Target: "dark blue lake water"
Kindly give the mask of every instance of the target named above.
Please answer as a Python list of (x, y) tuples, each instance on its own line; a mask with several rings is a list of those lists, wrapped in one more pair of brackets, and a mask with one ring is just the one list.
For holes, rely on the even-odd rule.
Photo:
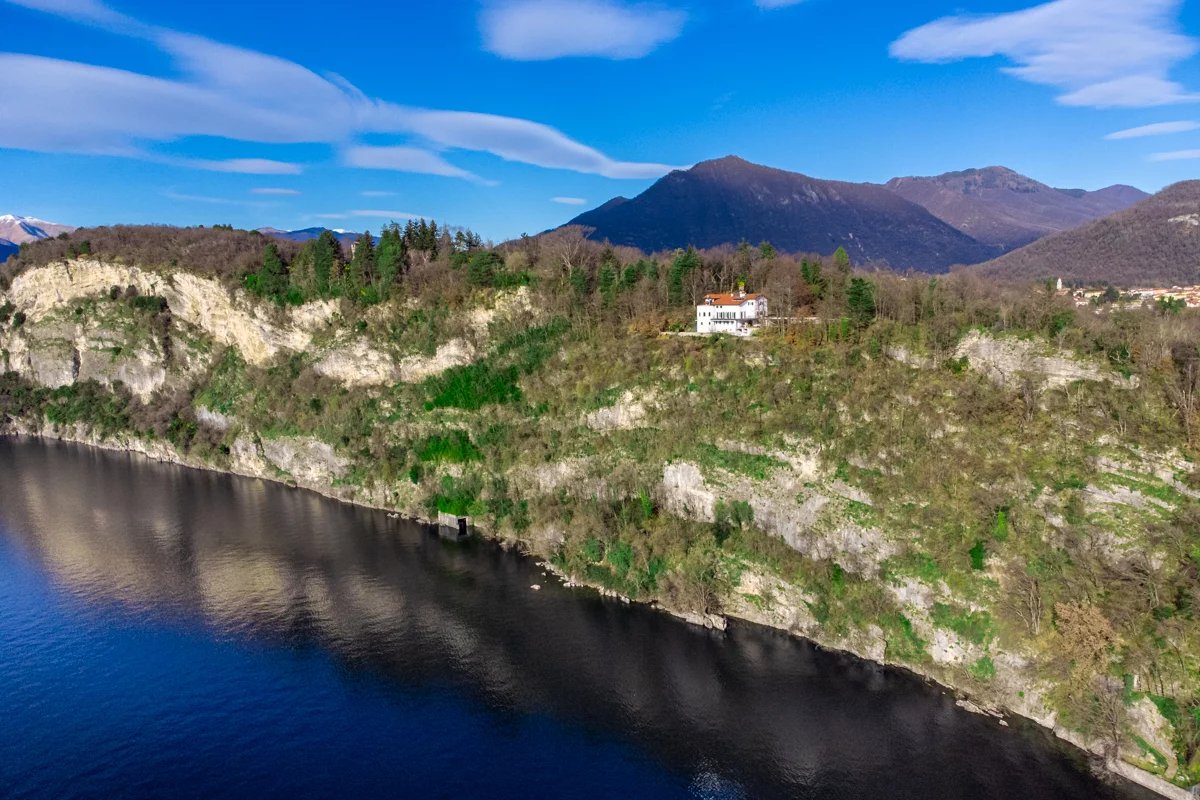
[(484, 542), (444, 543), (427, 528), (270, 484), (193, 471), (62, 444), (0, 439), (0, 798), (77, 798), (803, 798), (1068, 800), (1146, 797), (1096, 780), (1082, 759), (1033, 726), (1004, 727), (956, 708), (952, 698), (912, 676), (825, 652), (776, 632), (736, 623), (726, 635), (702, 631), (657, 613), (561, 588), (529, 561)]

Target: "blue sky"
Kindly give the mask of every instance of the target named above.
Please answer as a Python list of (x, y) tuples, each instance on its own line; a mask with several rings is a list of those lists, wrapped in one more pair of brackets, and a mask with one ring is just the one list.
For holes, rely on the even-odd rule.
[(1200, 0), (908, 0), (902, 3), (859, 0), (444, 0), (440, 2), (242, 2), (166, 3), (137, 0), (0, 0), (0, 99), (0, 210), (81, 225), (125, 222), (365, 229), (412, 214), (470, 226), (495, 239), (540, 231), (619, 194), (632, 197), (669, 169), (728, 154), (821, 177), (865, 182), (1001, 163), (1056, 186), (1090, 188), (1126, 182), (1151, 191), (1198, 174), (1200, 153)]

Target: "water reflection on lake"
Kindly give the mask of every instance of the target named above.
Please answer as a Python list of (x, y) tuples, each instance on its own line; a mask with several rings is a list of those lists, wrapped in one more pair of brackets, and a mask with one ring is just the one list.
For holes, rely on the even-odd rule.
[(0, 785), (13, 797), (711, 797), (1091, 799), (1148, 796), (1100, 784), (1079, 757), (1031, 725), (1005, 729), (955, 708), (952, 698), (911, 676), (826, 652), (778, 633), (736, 623), (726, 635), (699, 630), (660, 614), (561, 588), (529, 561), (484, 542), (446, 543), (421, 526), (270, 484), (149, 463), (132, 457), (28, 440), (0, 440), (0, 709)]

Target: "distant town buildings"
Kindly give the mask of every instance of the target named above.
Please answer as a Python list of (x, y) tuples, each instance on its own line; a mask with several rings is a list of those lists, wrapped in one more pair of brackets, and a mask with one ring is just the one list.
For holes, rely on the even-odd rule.
[(766, 321), (768, 310), (768, 302), (766, 297), (760, 294), (746, 292), (742, 286), (734, 293), (713, 293), (705, 295), (703, 303), (696, 308), (696, 329), (698, 333), (724, 333), (740, 336), (750, 336), (759, 325)]
[(1134, 307), (1146, 304), (1153, 304), (1166, 299), (1180, 299), (1190, 308), (1200, 308), (1200, 285), (1183, 287), (1177, 286), (1167, 288), (1135, 288), (1118, 292), (1116, 298), (1108, 298), (1114, 291), (1108, 288), (1096, 289), (1078, 289), (1071, 293), (1076, 306), (1098, 305), (1109, 301), (1124, 307)]

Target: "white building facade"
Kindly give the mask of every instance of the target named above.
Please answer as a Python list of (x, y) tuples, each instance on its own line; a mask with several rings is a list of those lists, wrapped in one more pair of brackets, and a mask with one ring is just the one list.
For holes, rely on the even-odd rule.
[(764, 295), (739, 291), (731, 293), (716, 293), (705, 295), (702, 305), (696, 306), (696, 329), (698, 333), (725, 333), (738, 336), (750, 336), (758, 326), (765, 322), (768, 312), (768, 302)]

